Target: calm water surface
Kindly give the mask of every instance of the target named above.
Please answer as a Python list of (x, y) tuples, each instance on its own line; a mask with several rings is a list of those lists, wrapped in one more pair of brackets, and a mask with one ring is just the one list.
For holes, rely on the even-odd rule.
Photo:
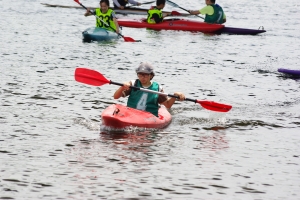
[[(123, 28), (123, 34), (143, 42), (137, 43), (128, 43), (121, 40), (105, 43), (82, 43), (81, 31), (94, 25), (94, 17), (84, 18), (84, 9), (50, 8), (40, 4), (47, 3), (77, 6), (75, 2), (54, 0), (50, 2), (40, 0), (8, 1), (0, 0), (1, 25), (0, 42), (1, 49), (0, 132), (0, 199), (231, 199), (300, 199), (300, 193), (300, 113), (300, 82), (277, 72), (278, 68), (300, 69), (300, 28), (299, 2), (295, 0), (289, 2), (257, 1), (217, 1), (225, 9), (228, 20), (226, 26), (256, 29), (262, 25), (268, 32), (257, 36), (215, 35), (177, 31), (154, 31), (143, 29)], [(94, 87), (76, 82), (74, 76), (75, 67), (85, 67), (97, 70), (113, 81), (122, 82), (135, 78), (134, 68), (142, 61), (150, 61), (156, 68), (155, 80), (163, 84), (165, 92), (183, 91), (189, 98), (211, 100), (232, 105), (233, 109), (226, 114), (213, 113), (192, 102), (177, 102), (170, 111), (174, 117), (171, 125), (160, 131), (131, 129), (127, 133), (117, 134), (100, 131), (101, 120), (99, 116), (104, 108), (113, 103), (125, 103), (126, 99), (115, 100), (111, 97), (118, 86), (110, 85)], [(205, 2), (188, 0), (184, 2), (173, 0), (186, 9), (201, 8)], [(87, 0), (81, 2), (87, 6), (97, 6), (98, 1)], [(165, 10), (181, 10), (166, 5)], [(145, 16), (120, 16), (133, 18)]]

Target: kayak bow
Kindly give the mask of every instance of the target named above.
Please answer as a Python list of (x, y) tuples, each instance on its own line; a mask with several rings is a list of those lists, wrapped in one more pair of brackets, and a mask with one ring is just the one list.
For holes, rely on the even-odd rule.
[(103, 111), (101, 115), (102, 121), (102, 125), (114, 129), (123, 129), (132, 126), (132, 127), (153, 128), (160, 129), (165, 127), (170, 124), (172, 118), (171, 115), (164, 106), (161, 106), (158, 113), (159, 117), (154, 116), (152, 113), (127, 107), (123, 105), (117, 104), (113, 104), (108, 107)]
[(106, 41), (110, 40), (119, 39), (120, 38), (118, 34), (112, 31), (107, 30), (107, 29), (96, 27), (91, 27), (82, 32), (83, 37), (83, 41), (85, 42), (96, 41)]

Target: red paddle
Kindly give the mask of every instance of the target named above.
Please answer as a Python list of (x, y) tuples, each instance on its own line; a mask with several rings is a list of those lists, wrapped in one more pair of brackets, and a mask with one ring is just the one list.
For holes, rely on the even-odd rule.
[[(94, 15), (94, 16), (105, 24), (107, 25), (115, 32), (120, 36), (123, 37), (124, 41), (127, 42), (141, 42), (141, 40), (134, 40), (134, 39), (130, 37), (126, 37), (119, 33), (117, 33), (115, 29), (105, 22), (100, 18), (92, 12), (90, 11), (89, 11), (90, 13)], [(88, 10), (84, 5), (79, 2), (79, 0), (73, 0), (80, 5), (87, 10)]]
[[(121, 83), (114, 82), (110, 80), (109, 80), (100, 73), (94, 70), (89, 69), (85, 68), (76, 68), (75, 73), (75, 80), (79, 82), (95, 86), (101, 86), (105, 84), (112, 84), (122, 86), (124, 85)], [(186, 98), (185, 100), (187, 101), (191, 101), (199, 104), (204, 108), (210, 110), (218, 112), (228, 112), (232, 107), (233, 106), (219, 103), (213, 101), (209, 101), (193, 99)], [(133, 86), (130, 86), (130, 88), (143, 91), (146, 92), (153, 93), (157, 94), (171, 97), (176, 98), (178, 99), (179, 97), (175, 95), (164, 93), (146, 89)]]

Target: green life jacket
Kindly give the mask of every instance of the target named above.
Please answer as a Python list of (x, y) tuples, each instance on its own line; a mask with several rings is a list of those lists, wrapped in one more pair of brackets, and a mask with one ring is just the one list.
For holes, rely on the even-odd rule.
[[(112, 13), (115, 12), (111, 9), (108, 9), (107, 13), (104, 14), (102, 13), (100, 8), (98, 8), (95, 10), (95, 14), (101, 19), (96, 18), (96, 27), (99, 27), (114, 31), (116, 31), (116, 26), (114, 22), (112, 17)], [(101, 22), (104, 21), (105, 23)]]
[[(131, 93), (130, 94), (127, 102), (127, 106), (133, 108), (140, 110), (144, 110), (149, 112), (158, 117), (158, 111), (159, 107), (158, 100), (159, 95), (157, 94), (152, 93), (144, 92), (140, 90), (131, 89)], [(155, 91), (159, 91), (159, 84), (156, 82), (152, 82), (152, 85), (148, 88), (147, 89)], [(141, 82), (137, 79), (136, 80), (134, 85), (137, 87), (141, 87), (142, 88)]]
[(157, 7), (155, 7), (153, 8), (149, 10), (148, 9), (148, 13), (147, 22), (150, 24), (154, 24), (156, 23), (154, 19), (153, 18), (153, 14), (158, 14), (162, 21), (163, 17), (163, 15), (161, 10), (157, 9)]
[(223, 19), (224, 13), (222, 7), (218, 6), (220, 5), (216, 5), (212, 4), (214, 5), (209, 5), (213, 7), (214, 11), (213, 15), (208, 15), (206, 14), (204, 22), (209, 23), (214, 23), (221, 24), (223, 23)]

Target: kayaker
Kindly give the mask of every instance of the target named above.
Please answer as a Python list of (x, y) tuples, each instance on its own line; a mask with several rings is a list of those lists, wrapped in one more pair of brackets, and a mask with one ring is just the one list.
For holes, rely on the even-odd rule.
[(170, 16), (172, 15), (169, 13), (163, 15), (162, 10), (165, 6), (166, 0), (157, 0), (156, 2), (156, 6), (152, 7), (148, 10), (148, 14), (147, 21), (150, 25), (151, 24), (161, 23), (165, 17)]
[(206, 6), (199, 10), (189, 10), (189, 13), (193, 15), (196, 15), (201, 14), (205, 15), (205, 19), (204, 22), (222, 24), (226, 22), (226, 17), (222, 7), (217, 4), (215, 4), (215, 0), (205, 0), (207, 6)]
[[(94, 12), (92, 13), (99, 17), (99, 18), (100, 19), (96, 18), (96, 27), (99, 27), (104, 28), (108, 30), (114, 31), (118, 33), (120, 33), (119, 28), (118, 21), (117, 23), (115, 12), (111, 9), (109, 7), (109, 0), (101, 0), (100, 3), (100, 8), (96, 8)], [(84, 15), (84, 16), (88, 16), (92, 15), (92, 14), (88, 8), (87, 11)]]
[(133, 0), (113, 0), (114, 8), (125, 9), (126, 9), (126, 5), (129, 3), (135, 5), (135, 6), (139, 6), (142, 4), (138, 2)]
[[(174, 103), (176, 99), (174, 98), (169, 98), (165, 96), (153, 93), (145, 92), (144, 91), (131, 89), (130, 86), (134, 86), (143, 88), (160, 92), (163, 92), (163, 88), (159, 83), (152, 81), (152, 80), (155, 75), (153, 66), (149, 63), (143, 61), (136, 70), (137, 75), (138, 79), (127, 82), (117, 90), (114, 94), (114, 99), (119, 99), (120, 97), (124, 97), (129, 96), (127, 103), (127, 106), (133, 108), (141, 110), (145, 110), (152, 113), (153, 115), (158, 116), (159, 104), (164, 105), (167, 109), (171, 108)], [(182, 101), (185, 99), (185, 95), (180, 92), (175, 92), (174, 95), (178, 96), (180, 101)]]

